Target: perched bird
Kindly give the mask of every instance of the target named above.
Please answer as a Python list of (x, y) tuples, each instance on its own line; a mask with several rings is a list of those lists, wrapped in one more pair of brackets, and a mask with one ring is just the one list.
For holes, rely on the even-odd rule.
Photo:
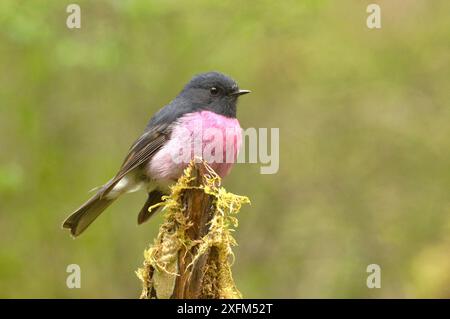
[[(68, 228), (73, 236), (78, 236), (111, 204), (124, 193), (134, 192), (143, 189), (147, 191), (148, 197), (138, 216), (138, 224), (142, 223), (149, 219), (154, 213), (148, 211), (151, 206), (160, 202), (163, 195), (167, 192), (168, 186), (179, 178), (190, 161), (195, 156), (201, 156), (222, 178), (228, 174), (237, 157), (237, 153), (241, 144), (241, 129), (236, 116), (236, 108), (238, 96), (251, 92), (247, 90), (240, 90), (236, 82), (226, 75), (216, 72), (209, 72), (194, 76), (174, 100), (158, 111), (150, 120), (142, 135), (133, 144), (117, 174), (103, 186), (99, 187), (95, 195), (69, 216), (63, 223), (63, 228)], [(209, 159), (204, 156), (206, 151), (210, 154)], [(220, 137), (215, 139), (214, 134)], [(195, 149), (200, 151), (195, 153)]]

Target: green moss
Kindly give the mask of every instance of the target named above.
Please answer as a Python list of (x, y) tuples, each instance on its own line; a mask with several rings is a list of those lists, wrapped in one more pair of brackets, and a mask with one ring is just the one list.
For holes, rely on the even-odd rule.
[[(204, 270), (201, 295), (206, 298), (241, 298), (242, 296), (235, 286), (230, 269), (234, 256), (231, 248), (237, 244), (231, 233), (239, 225), (236, 216), (243, 204), (250, 203), (249, 198), (230, 193), (220, 186), (221, 179), (207, 164), (203, 162), (206, 172), (203, 176), (203, 183), (199, 186), (191, 186), (195, 177), (192, 171), (196, 168), (193, 161), (186, 169), (183, 175), (171, 189), (171, 195), (163, 197), (163, 203), (152, 206), (150, 210), (162, 205), (164, 216), (164, 222), (154, 243), (149, 249), (144, 252), (144, 267), (138, 270), (137, 274), (143, 283), (142, 298), (156, 297), (160, 299), (169, 298), (172, 294), (178, 272), (178, 263), (179, 253), (182, 248), (189, 252), (196, 245), (196, 252), (187, 268), (188, 269), (194, 265), (202, 255), (209, 254)], [(184, 213), (183, 194), (189, 189), (201, 189), (204, 193), (213, 196), (212, 217), (209, 223), (209, 231), (201, 239), (193, 241), (186, 235), (186, 231), (190, 226)]]

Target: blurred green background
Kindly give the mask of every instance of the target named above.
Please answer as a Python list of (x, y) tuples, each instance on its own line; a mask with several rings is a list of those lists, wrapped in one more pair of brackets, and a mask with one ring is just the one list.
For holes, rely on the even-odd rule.
[[(229, 191), (251, 197), (252, 205), (241, 210), (233, 272), (238, 287), (245, 297), (305, 298), (314, 297), (450, 297), (450, 75), (450, 2), (445, 0), (347, 1), (123, 1), (76, 1), (81, 7), (82, 28), (70, 30), (66, 27), (68, 1), (0, 1), (0, 297), (137, 298), (142, 287), (134, 273), (143, 261), (142, 252), (155, 238), (162, 216), (138, 228), (135, 219), (146, 197), (143, 193), (130, 194), (117, 202), (76, 241), (60, 228), (63, 219), (89, 197), (88, 190), (108, 180), (115, 173), (133, 140), (139, 136), (151, 115), (173, 98), (194, 74), (215, 69), (228, 74), (254, 93), (241, 99), (238, 114), (242, 127), (280, 127), (280, 171), (273, 175), (260, 175), (260, 164), (238, 164), (224, 184)], [(366, 6), (373, 1), (382, 6), (382, 30), (369, 30), (366, 26)], [(366, 288), (366, 266), (373, 263), (380, 264), (382, 273), (381, 289)], [(67, 264), (80, 264), (82, 274), (81, 289), (66, 288)]]

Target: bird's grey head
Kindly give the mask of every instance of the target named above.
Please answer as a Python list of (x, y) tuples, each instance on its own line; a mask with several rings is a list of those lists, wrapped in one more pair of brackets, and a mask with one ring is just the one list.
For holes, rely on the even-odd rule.
[(249, 93), (251, 92), (248, 90), (240, 90), (236, 82), (231, 78), (219, 72), (209, 72), (194, 76), (188, 84), (184, 88), (179, 97), (189, 102), (192, 106), (194, 110), (199, 109), (207, 110), (229, 117), (236, 117), (236, 107), (238, 96)]

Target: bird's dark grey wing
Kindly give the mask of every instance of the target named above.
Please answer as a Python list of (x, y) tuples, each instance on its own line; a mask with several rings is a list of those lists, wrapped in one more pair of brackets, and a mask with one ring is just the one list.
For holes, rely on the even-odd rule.
[(165, 124), (160, 124), (147, 128), (146, 132), (132, 145), (121, 167), (115, 177), (106, 184), (101, 191), (101, 196), (103, 196), (109, 192), (124, 176), (150, 159), (165, 143), (169, 138), (171, 131), (171, 125)]

